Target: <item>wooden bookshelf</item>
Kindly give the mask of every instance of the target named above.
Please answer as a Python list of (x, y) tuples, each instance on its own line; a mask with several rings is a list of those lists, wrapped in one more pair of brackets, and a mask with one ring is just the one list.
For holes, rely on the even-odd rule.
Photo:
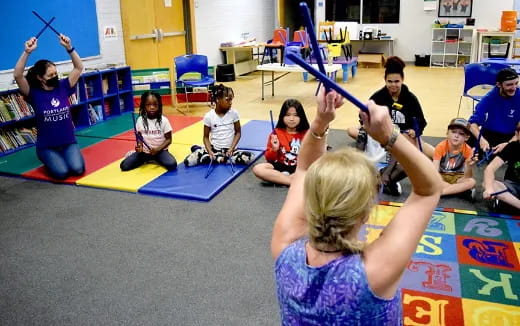
[[(71, 116), (76, 129), (83, 129), (126, 112), (133, 112), (134, 108), (132, 84), (132, 76), (130, 67), (119, 67), (110, 69), (90, 71), (81, 75), (77, 85), (76, 93), (69, 98)], [(34, 145), (36, 138), (34, 111), (24, 100), (17, 89), (0, 91), (0, 157), (30, 146)]]

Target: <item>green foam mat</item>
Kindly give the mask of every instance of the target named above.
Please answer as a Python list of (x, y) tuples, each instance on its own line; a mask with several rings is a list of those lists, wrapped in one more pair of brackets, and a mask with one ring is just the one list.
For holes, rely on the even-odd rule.
[(37, 157), (36, 152), (36, 148), (33, 146), (2, 157), (0, 157), (0, 173), (3, 173), (16, 175), (20, 175), (38, 167), (42, 165)]

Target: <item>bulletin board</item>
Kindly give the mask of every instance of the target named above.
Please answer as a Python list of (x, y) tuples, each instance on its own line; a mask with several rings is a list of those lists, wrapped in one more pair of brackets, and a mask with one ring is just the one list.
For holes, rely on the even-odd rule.
[[(0, 5), (0, 11), (3, 17), (0, 38), (0, 43), (3, 47), (0, 51), (0, 71), (13, 69), (24, 48), (24, 42), (39, 32), (46, 25), (31, 12), (34, 10), (47, 21), (55, 17), (52, 25), (57, 31), (70, 37), (73, 45), (81, 57), (99, 56), (100, 52), (99, 35), (95, 0), (1, 0)], [(30, 56), (26, 66), (30, 66), (40, 59), (46, 59), (56, 62), (70, 60), (70, 56), (59, 42), (58, 36), (48, 27), (43, 34), (39, 37), (37, 49)]]

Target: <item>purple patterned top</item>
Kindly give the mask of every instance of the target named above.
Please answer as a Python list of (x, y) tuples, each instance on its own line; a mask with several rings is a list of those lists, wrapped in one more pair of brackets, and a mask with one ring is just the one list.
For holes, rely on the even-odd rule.
[(309, 240), (305, 238), (296, 241), (282, 251), (275, 264), (275, 276), (277, 288), (277, 295), (281, 311), (282, 325), (402, 325), (402, 316), (401, 293), (399, 289), (393, 299), (385, 299), (377, 297), (369, 287), (363, 262), (359, 254), (340, 257), (320, 267), (307, 266), (305, 245)]

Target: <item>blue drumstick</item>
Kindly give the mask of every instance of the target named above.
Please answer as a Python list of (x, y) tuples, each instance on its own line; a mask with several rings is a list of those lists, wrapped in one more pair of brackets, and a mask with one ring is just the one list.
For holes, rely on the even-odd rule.
[(208, 178), (208, 177), (211, 173), (213, 169), (212, 170), (213, 159), (211, 159), (209, 164), (208, 167), (208, 168), (204, 177), (204, 178)]
[[(320, 51), (316, 36), (314, 27), (311, 18), (309, 8), (305, 2), (301, 2), (300, 7), (307, 29), (307, 30), (311, 32), (308, 33), (313, 51), (314, 51), (317, 64), (320, 72), (324, 75), (326, 75), (325, 67), (319, 51)], [(325, 84), (326, 91), (328, 92), (331, 87)]]
[(232, 173), (236, 172), (235, 171), (234, 164), (232, 160), (232, 155), (229, 155), (228, 159), (230, 164)]
[(51, 26), (53, 25), (51, 25), (35, 11), (33, 9), (32, 13), (45, 23), (49, 25), (47, 26), (53, 31), (59, 36), (60, 36), (60, 34), (56, 29)]
[(131, 113), (133, 121), (134, 132), (136, 137), (136, 142), (137, 146), (139, 145), (138, 140), (139, 140), (150, 150), (151, 150), (150, 146), (145, 142), (143, 136), (137, 131), (136, 126), (136, 120), (134, 114), (135, 113)]
[(366, 105), (365, 105), (356, 98), (349, 93), (344, 89), (331, 80), (324, 74), (318, 71), (299, 57), (292, 53), (287, 54), (287, 58), (292, 61), (296, 63), (313, 75), (322, 82), (325, 86), (333, 89), (353, 104), (368, 114), (368, 109)]
[(276, 134), (275, 130), (275, 126), (273, 117), (272, 110), (268, 111), (270, 112), (270, 118), (272, 129), (272, 131), (275, 135)]
[(50, 21), (49, 19), (49, 22), (45, 23), (45, 25), (39, 32), (35, 37), (37, 40), (41, 35), (50, 25), (55, 19), (55, 17), (52, 17)]
[(506, 188), (506, 189), (492, 193), (491, 195), (490, 193), (490, 197), (493, 197), (500, 194), (507, 192), (509, 192), (509, 189)]
[(494, 150), (489, 150), (485, 152), (484, 157), (484, 158), (477, 163), (477, 166), (481, 166), (484, 162), (488, 161), (492, 154), (494, 154)]
[(480, 142), (482, 135), (482, 131), (483, 129), (482, 126), (479, 132), (479, 136), (478, 134), (477, 140), (474, 147), (473, 152), (473, 156), (475, 156), (478, 152), (478, 150), (480, 146)]
[(416, 137), (420, 151), (423, 152), (422, 144), (421, 139), (421, 135), (419, 131), (419, 126), (418, 122), (417, 117), (413, 117), (414, 125), (414, 129), (416, 136)]

